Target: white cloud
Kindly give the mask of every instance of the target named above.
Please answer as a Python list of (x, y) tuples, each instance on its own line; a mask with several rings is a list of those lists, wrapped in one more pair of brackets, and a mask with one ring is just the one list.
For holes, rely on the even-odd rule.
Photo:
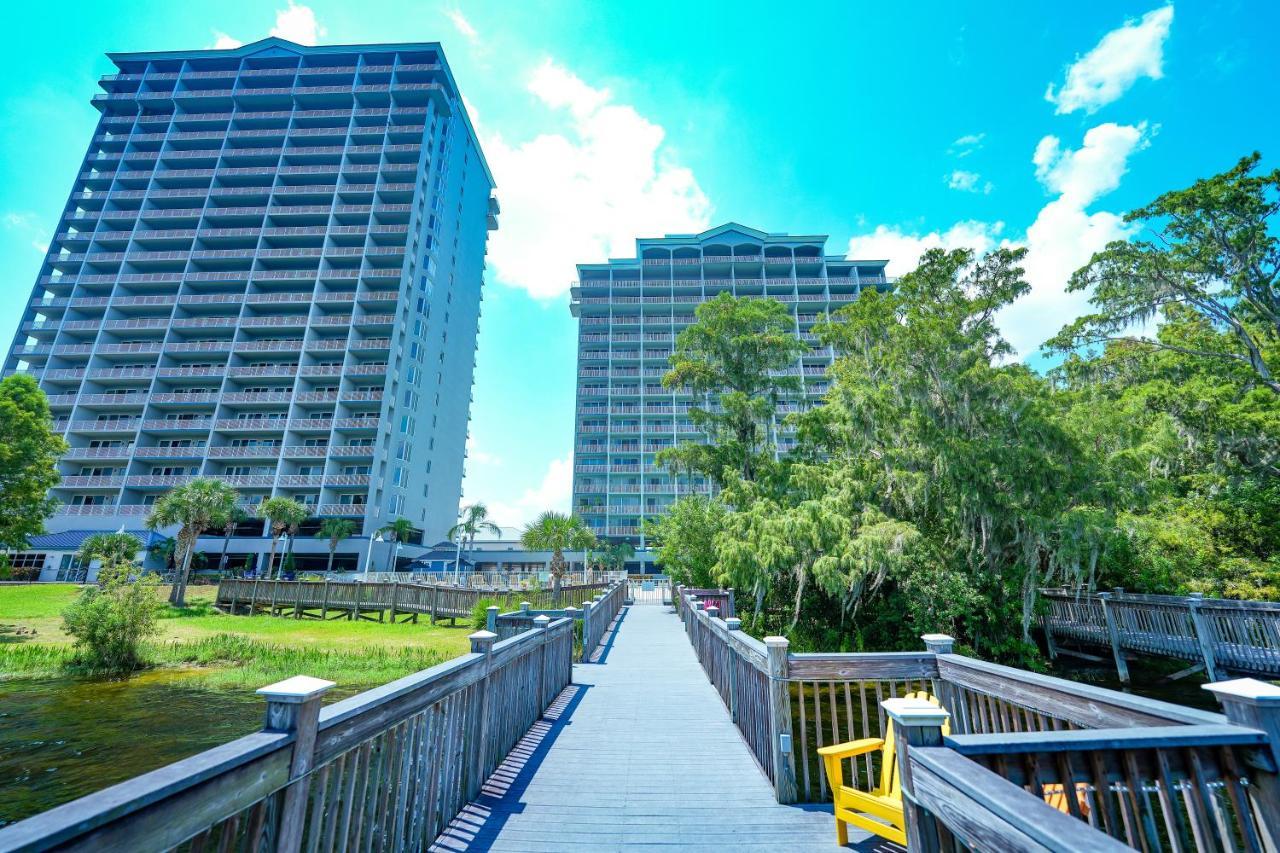
[[(550, 462), (541, 482), (537, 486), (527, 489), (513, 502), (486, 500), (490, 518), (504, 529), (504, 537), (517, 532), (544, 511), (551, 510), (569, 512), (572, 493), (572, 453), (562, 458), (554, 459)], [(463, 501), (470, 502), (472, 496), (466, 496)]]
[(276, 11), (276, 25), (270, 30), (269, 35), (306, 45), (314, 45), (327, 34), (327, 30), (319, 23), (313, 10), (309, 7), (289, 0), (287, 8)]
[(1117, 188), (1127, 170), (1129, 157), (1150, 144), (1147, 123), (1131, 126), (1106, 123), (1086, 131), (1081, 148), (1065, 151), (1056, 137), (1046, 136), (1036, 147), (1033, 159), (1037, 177), (1045, 188), (1058, 196), (1044, 206), (1026, 232), (1024, 269), (1032, 291), (1002, 313), (999, 321), (1006, 337), (1024, 358), (1034, 352), (1044, 341), (1088, 308), (1088, 293), (1067, 293), (1065, 289), (1069, 276), (1111, 241), (1129, 238), (1134, 229), (1119, 214), (1103, 211), (1091, 213), (1086, 208), (1099, 198)]
[(945, 177), (948, 187), (955, 190), (966, 192), (990, 194), (994, 186), (990, 181), (982, 182), (980, 173), (959, 169), (953, 171)]
[[(314, 45), (327, 34), (327, 30), (319, 22), (313, 9), (308, 6), (296, 3), (295, 0), (288, 0), (288, 4), (285, 8), (276, 10), (275, 26), (270, 29), (268, 35), (288, 40), (302, 45)], [(214, 49), (232, 49), (242, 46), (244, 42), (218, 30), (212, 30), (215, 40), (210, 47)]]
[(1088, 293), (1065, 293), (1068, 277), (1111, 241), (1129, 238), (1134, 229), (1120, 215), (1106, 211), (1088, 212), (1088, 206), (1119, 185), (1132, 155), (1148, 146), (1151, 133), (1145, 123), (1134, 126), (1107, 123), (1088, 130), (1079, 149), (1064, 149), (1058, 137), (1045, 136), (1036, 147), (1032, 159), (1037, 179), (1054, 197), (1043, 206), (1020, 240), (999, 240), (1004, 223), (960, 222), (945, 231), (916, 234), (884, 226), (850, 239), (848, 258), (889, 259), (888, 274), (901, 275), (914, 269), (925, 249), (969, 247), (983, 253), (1001, 245), (1020, 245), (1028, 249), (1023, 263), (1030, 292), (998, 316), (1002, 332), (1022, 357), (1031, 355), (1065, 324), (1087, 310)]
[(493, 170), (504, 212), (500, 229), (490, 239), (490, 255), (498, 281), (524, 289), (537, 298), (556, 298), (568, 290), (578, 262), (596, 262), (633, 253), (635, 237), (706, 229), (712, 207), (690, 169), (679, 164), (665, 141), (665, 130), (639, 114), (632, 106), (615, 102), (609, 89), (596, 89), (550, 59), (534, 70), (526, 86), (539, 102), (567, 119), (563, 132), (546, 132), (524, 142), (510, 143), (499, 134), (482, 132), (483, 146)]
[(1003, 222), (990, 224), (971, 220), (957, 223), (945, 231), (935, 231), (920, 235), (881, 225), (870, 234), (856, 236), (850, 239), (847, 254), (849, 259), (888, 260), (887, 275), (900, 276), (915, 269), (922, 255), (929, 249), (940, 248), (947, 250), (970, 248), (982, 255), (1000, 245), (999, 235), (1003, 229)]
[(446, 15), (460, 34), (461, 34), (470, 42), (475, 43), (479, 37), (478, 33), (474, 27), (458, 8), (445, 11)]
[(38, 218), (31, 212), (7, 212), (0, 218), (5, 230), (14, 232), (27, 240), (32, 247), (41, 254), (45, 254), (49, 251), (51, 240), (44, 229), (38, 225)]
[(1059, 91), (1050, 83), (1045, 95), (1045, 99), (1056, 105), (1056, 114), (1066, 114), (1082, 109), (1090, 114), (1119, 98), (1140, 78), (1160, 79), (1163, 75), (1163, 46), (1169, 34), (1175, 8), (1170, 4), (1147, 13), (1139, 20), (1129, 20), (1121, 27), (1106, 34), (1095, 47), (1068, 67), (1064, 84)]
[(966, 157), (973, 153), (982, 147), (986, 134), (984, 133), (968, 134), (956, 139), (948, 149), (948, 153), (960, 158)]
[(500, 456), (483, 450), (476, 446), (474, 436), (468, 436), (466, 443), (466, 447), (468, 459), (478, 464), (485, 465), (498, 466), (502, 464), (502, 460)]

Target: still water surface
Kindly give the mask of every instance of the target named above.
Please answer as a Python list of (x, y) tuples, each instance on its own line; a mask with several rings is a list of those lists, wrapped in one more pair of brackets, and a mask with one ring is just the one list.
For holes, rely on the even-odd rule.
[(191, 670), (161, 669), (118, 680), (56, 678), (0, 680), (0, 826), (1, 826), (259, 729), (265, 704), (251, 689), (212, 689), (198, 685)]

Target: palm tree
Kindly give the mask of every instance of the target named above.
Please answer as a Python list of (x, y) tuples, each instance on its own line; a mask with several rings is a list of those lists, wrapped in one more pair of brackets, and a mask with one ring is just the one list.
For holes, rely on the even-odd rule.
[(274, 570), (274, 558), (279, 537), (289, 530), (295, 530), (309, 515), (309, 510), (305, 505), (291, 498), (283, 497), (274, 497), (263, 500), (258, 506), (258, 516), (270, 522), (272, 538), (266, 577), (271, 577)]
[(410, 520), (399, 517), (380, 528), (377, 532), (384, 535), (388, 543), (388, 571), (395, 571), (395, 567), (392, 561), (392, 550), (397, 547), (391, 543), (403, 543), (412, 535), (414, 528)]
[(530, 550), (549, 550), (553, 552), (550, 568), (553, 586), (553, 601), (558, 601), (561, 581), (568, 567), (563, 554), (563, 550), (584, 550), (595, 546), (596, 538), (589, 528), (579, 517), (547, 510), (526, 527), (521, 536), (521, 545)]
[(233, 511), (238, 497), (236, 490), (221, 480), (210, 478), (197, 478), (186, 484), (172, 489), (157, 500), (146, 520), (146, 526), (151, 530), (178, 525), (176, 554), (181, 555), (174, 562), (178, 564), (169, 601), (177, 607), (185, 607), (185, 593), (188, 575), (199, 536), (207, 529), (224, 527)]
[(477, 534), (484, 533), (501, 534), (501, 528), (493, 522), (489, 521), (487, 507), (482, 503), (476, 503), (463, 508), (459, 516), (460, 522), (448, 531), (448, 537), (457, 541), (457, 551), (455, 557), (455, 579), (459, 572), (460, 558), (464, 548), (469, 552), (474, 543)]
[(224, 542), (219, 564), (219, 572), (225, 572), (228, 559), (228, 552), (230, 539), (235, 532), (238, 525), (248, 520), (250, 516), (243, 508), (237, 505), (233, 509), (223, 528)]
[(143, 544), (135, 535), (121, 531), (113, 533), (95, 533), (84, 539), (76, 555), (85, 566), (95, 560), (100, 561), (102, 569), (114, 569), (133, 566), (138, 552), (144, 548)]
[(315, 538), (328, 539), (329, 554), (327, 568), (327, 573), (331, 573), (336, 550), (340, 542), (353, 535), (356, 529), (356, 523), (348, 519), (328, 518), (321, 523), (319, 530), (315, 534)]
[(629, 542), (619, 541), (605, 547), (601, 556), (601, 561), (606, 568), (616, 571), (621, 571), (625, 569), (626, 562), (635, 555), (635, 549)]

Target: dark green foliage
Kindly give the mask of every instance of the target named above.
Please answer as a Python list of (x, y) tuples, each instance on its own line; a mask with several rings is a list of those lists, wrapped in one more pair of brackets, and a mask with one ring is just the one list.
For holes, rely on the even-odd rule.
[(126, 563), (106, 565), (99, 571), (99, 585), (85, 588), (78, 599), (62, 612), (66, 631), (74, 637), (80, 665), (90, 669), (127, 672), (137, 668), (142, 663), (140, 655), (141, 642), (158, 631), (156, 621), (162, 608), (157, 592), (159, 580), (153, 573), (133, 577), (134, 567)]
[(57, 459), (68, 448), (64, 440), (52, 431), (52, 421), (46, 397), (31, 376), (14, 375), (0, 380), (0, 473), (0, 549), (23, 550), (28, 537), (42, 532), (44, 519), (52, 513), (56, 504), (48, 495), (48, 490), (59, 482), (60, 477), (56, 467)]

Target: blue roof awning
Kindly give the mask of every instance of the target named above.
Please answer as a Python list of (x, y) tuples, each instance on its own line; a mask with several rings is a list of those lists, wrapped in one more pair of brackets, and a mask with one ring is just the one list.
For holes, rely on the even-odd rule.
[[(41, 534), (28, 538), (28, 549), (33, 550), (78, 550), (88, 537), (96, 534), (118, 532), (118, 530), (71, 530), (54, 533)], [(126, 530), (125, 532), (134, 536), (142, 542), (144, 548), (148, 548), (165, 539), (164, 535), (148, 530)]]

